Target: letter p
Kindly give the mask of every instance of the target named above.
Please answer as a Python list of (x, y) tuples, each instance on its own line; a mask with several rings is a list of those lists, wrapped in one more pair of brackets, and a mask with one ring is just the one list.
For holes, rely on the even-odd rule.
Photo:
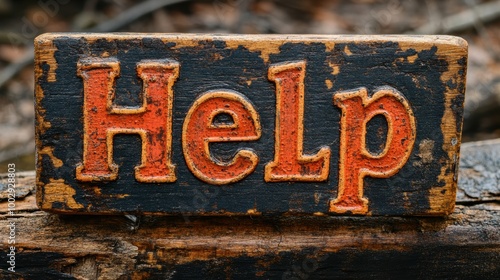
[[(363, 177), (368, 176), (379, 178), (387, 178), (395, 174), (404, 166), (410, 155), (415, 141), (416, 131), (414, 116), (407, 100), (395, 89), (388, 86), (377, 91), (372, 97), (368, 97), (365, 87), (355, 91), (341, 92), (334, 95), (334, 104), (342, 109), (341, 126), (338, 197), (330, 202), (329, 212), (344, 213), (349, 211), (354, 214), (366, 214), (368, 210), (368, 200), (363, 197)], [(378, 154), (371, 154), (366, 147), (366, 125), (375, 115), (381, 115), (386, 118), (388, 125), (387, 137), (384, 150)]]

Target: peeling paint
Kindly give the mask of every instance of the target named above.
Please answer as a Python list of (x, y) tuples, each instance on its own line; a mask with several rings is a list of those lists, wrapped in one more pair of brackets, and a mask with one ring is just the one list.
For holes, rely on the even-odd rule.
[(417, 58), (418, 58), (418, 54), (414, 54), (416, 55), (408, 56), (407, 58), (410, 63), (414, 63)]
[(329, 90), (330, 89), (333, 87), (333, 82), (331, 80), (327, 79), (326, 81), (325, 79), (325, 84)]
[(257, 209), (253, 208), (254, 209), (249, 209), (247, 210), (247, 214), (254, 215), (261, 215), (261, 211), (260, 213)]
[(348, 47), (347, 44), (344, 48), (344, 53), (349, 56), (353, 54), (352, 53)]
[(255, 44), (254, 42), (247, 40), (227, 40), (226, 43), (227, 47), (232, 49), (236, 49), (241, 46), (247, 49), (252, 52), (260, 52), (260, 57), (265, 61), (263, 62), (268, 63), (270, 55), (280, 53), (280, 49), (283, 44), (286, 41), (282, 40), (270, 41), (265, 44)]
[[(42, 102), (44, 98), (44, 93), (43, 89), (40, 84), (43, 77), (43, 70), (40, 63), (35, 63), (34, 67), (35, 81), (35, 117), (36, 123), (35, 130), (36, 138), (35, 136), (36, 150), (38, 151), (42, 150), (41, 136), (51, 127), (51, 123), (45, 120), (45, 116), (46, 110), (42, 107)], [(44, 59), (50, 61), (53, 59), (47, 58), (47, 54), (53, 55), (53, 52), (49, 51), (43, 51), (45, 46), (52, 48), (53, 46), (51, 38), (46, 38), (49, 36), (41, 35), (35, 39), (35, 61), (39, 61), (39, 59)], [(41, 203), (42, 199), (43, 184), (41, 183), (39, 177), (41, 173), (39, 168), (37, 171), (37, 190), (36, 194), (38, 203)], [(36, 155), (38, 156), (37, 160), (41, 163), (41, 154), (39, 153)], [(55, 66), (50, 68), (55, 70)], [(40, 44), (39, 46), (38, 41)]]
[[(460, 70), (466, 70), (466, 65), (460, 65), (460, 59), (467, 56), (467, 49), (468, 45), (466, 41), (460, 38), (445, 36), (434, 37), (434, 45), (437, 49), (436, 54), (438, 56), (448, 57), (448, 70), (442, 73), (441, 80), (446, 86), (445, 99), (445, 111), (442, 118), (441, 127), (444, 142), (442, 148), (448, 155), (448, 159), (442, 168), (438, 180), (444, 184), (444, 187), (440, 186), (436, 186), (430, 189), (429, 198), (430, 209), (429, 213), (442, 214), (448, 214), (452, 212), (454, 207), (456, 194), (456, 181), (454, 178), (454, 163), (453, 159), (459, 154), (461, 138), (461, 127), (457, 127), (456, 118), (452, 107), (452, 103), (455, 97), (465, 93), (465, 75), (459, 75)], [(424, 41), (420, 41), (416, 38), (414, 42), (403, 41), (398, 44), (403, 52), (412, 49), (418, 52), (432, 49)], [(455, 84), (463, 84), (463, 88), (460, 92), (458, 88), (449, 88), (448, 82)]]
[[(55, 69), (57, 68), (54, 55), (54, 47), (52, 41), (42, 38), (37, 38), (34, 40), (39, 40), (36, 45), (35, 54), (35, 61), (45, 61), (49, 66), (49, 71), (48, 75), (47, 80), (54, 82), (55, 80)], [(41, 105), (41, 103), (44, 97), (44, 93), (39, 83), (37, 82), (35, 89), (35, 100), (36, 104), (35, 109), (37, 113), (36, 115), (37, 127), (37, 133), (43, 134), (47, 129), (51, 127), (50, 122), (44, 121), (45, 111)], [(42, 63), (35, 63), (35, 81), (38, 81), (43, 77), (43, 70), (41, 67)], [(48, 50), (44, 49), (48, 47)]]
[(51, 160), (54, 166), (54, 167), (58, 168), (62, 166), (64, 162), (53, 155), (54, 149), (54, 147), (49, 147), (47, 146), (37, 152), (40, 155), (47, 155)]
[[(449, 161), (441, 169), (441, 173), (438, 179), (446, 184), (444, 187), (438, 186), (434, 187), (430, 190), (430, 194), (429, 198), (430, 206), (432, 212), (443, 212), (447, 214), (453, 212), (456, 195), (457, 181), (454, 175), (460, 149), (461, 135), (461, 127), (457, 127), (457, 117), (454, 113), (452, 104), (456, 96), (464, 94), (465, 90), (465, 75), (460, 75), (460, 69), (466, 71), (466, 65), (460, 65), (460, 58), (466, 56), (467, 50), (467, 44), (465, 40), (461, 40), (461, 44), (456, 46), (438, 47), (437, 55), (447, 55), (452, 57), (449, 61), (448, 70), (441, 75), (441, 81), (446, 85), (445, 100), (445, 110), (441, 124), (441, 130), (443, 134), (443, 150), (447, 152)], [(463, 93), (458, 89), (461, 87), (451, 88), (448, 85), (451, 80), (455, 84), (463, 84)]]
[(162, 42), (167, 43), (174, 41), (175, 41), (175, 46), (171, 47), (173, 49), (179, 49), (189, 47), (193, 47), (191, 48), (198, 47), (200, 42), (201, 41), (189, 39), (185, 39), (180, 37), (178, 37), (174, 39), (176, 40), (172, 40), (172, 38), (164, 38), (163, 37)]
[(336, 43), (333, 42), (333, 40), (329, 41), (324, 42), (325, 48), (327, 52), (331, 52), (334, 51), (334, 46), (335, 48)]
[(314, 202), (317, 206), (318, 205), (320, 201), (321, 195), (320, 193), (315, 192), (314, 195)]
[(340, 66), (339, 66), (335, 64), (329, 63), (330, 67), (332, 68), (332, 72), (330, 72), (334, 75), (335, 75), (339, 74), (340, 70)]
[(417, 155), (421, 160), (413, 163), (413, 166), (418, 166), (420, 167), (424, 165), (422, 164), (427, 164), (432, 162), (434, 159), (433, 157), (434, 141), (429, 139), (423, 139), (419, 144), (419, 152)]
[[(36, 52), (37, 57), (37, 61), (41, 62), (41, 64), (45, 63), (49, 66), (49, 70), (47, 76), (47, 82), (56, 82), (56, 70), (58, 65), (55, 59), (55, 51), (58, 49), (53, 45), (53, 41), (42, 39), (37, 38), (34, 40), (38, 40)], [(41, 70), (42, 69), (36, 69)]]
[(52, 209), (52, 203), (59, 202), (65, 204), (67, 208), (74, 209), (82, 209), (84, 205), (77, 203), (73, 197), (77, 193), (71, 186), (67, 185), (63, 179), (50, 179), (50, 183), (46, 184), (43, 189), (43, 194), (44, 198), (42, 206), (43, 209)]

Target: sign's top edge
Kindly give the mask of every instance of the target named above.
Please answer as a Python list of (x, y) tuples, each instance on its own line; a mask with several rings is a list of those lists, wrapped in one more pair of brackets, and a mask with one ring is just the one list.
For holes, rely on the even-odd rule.
[(388, 41), (405, 42), (417, 44), (432, 44), (456, 46), (457, 47), (467, 49), (468, 45), (467, 41), (460, 37), (449, 35), (398, 35), (394, 34), (388, 35), (354, 35), (350, 34), (338, 35), (310, 34), (207, 34), (185, 33), (129, 33), (125, 32), (107, 33), (86, 33), (62, 32), (60, 33), (48, 33), (42, 34), (35, 38), (35, 42), (49, 40), (53, 40), (59, 38), (71, 38), (100, 39), (104, 38), (126, 40), (134, 39), (155, 38), (175, 40), (234, 40), (251, 42), (272, 41), (295, 42), (334, 42), (338, 43), (345, 42), (371, 42)]

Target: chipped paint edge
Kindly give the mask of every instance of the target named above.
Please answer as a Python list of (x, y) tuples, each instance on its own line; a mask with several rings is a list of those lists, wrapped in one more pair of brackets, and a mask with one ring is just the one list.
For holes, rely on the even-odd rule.
[[(458, 173), (458, 168), (460, 151), (461, 133), (464, 119), (460, 120), (460, 127), (457, 127), (457, 117), (452, 108), (453, 99), (459, 95), (465, 95), (465, 86), (467, 65), (465, 61), (464, 66), (459, 65), (459, 60), (463, 59), (467, 62), (468, 42), (461, 38), (452, 36), (438, 36), (451, 40), (446, 44), (437, 39), (434, 45), (437, 47), (436, 55), (439, 57), (445, 57), (448, 64), (448, 70), (442, 73), (440, 79), (445, 87), (444, 98), (444, 111), (440, 126), (443, 137), (443, 144), (441, 148), (448, 155), (448, 159), (441, 168), (438, 178), (438, 182), (443, 182), (445, 186), (433, 186), (429, 191), (429, 208), (428, 215), (448, 215), (453, 212), (455, 205), (457, 186), (456, 174)], [(418, 52), (425, 50), (429, 50), (429, 44), (422, 43), (418, 44), (412, 44), (408, 42), (400, 43), (400, 47), (402, 51), (412, 49)], [(451, 89), (446, 83), (451, 80), (458, 84), (462, 83), (464, 86), (462, 92), (457, 89)], [(463, 68), (464, 72), (461, 76), (459, 71)], [(460, 108), (463, 110), (463, 103)]]
[(53, 208), (53, 203), (62, 203), (68, 208), (72, 210), (76, 210), (84, 208), (84, 206), (75, 200), (74, 195), (76, 195), (76, 191), (62, 179), (50, 179), (50, 182), (44, 186), (44, 200), (39, 207), (44, 210)]
[[(443, 149), (448, 155), (448, 160), (442, 168), (438, 179), (445, 182), (445, 187), (438, 186), (431, 188), (429, 197), (430, 209), (438, 214), (442, 213), (447, 215), (452, 213), (455, 205), (457, 188), (457, 180), (463, 122), (463, 116), (458, 127), (457, 126), (457, 117), (452, 108), (452, 103), (455, 98), (460, 95), (465, 95), (467, 62), (467, 44), (461, 48), (457, 48), (452, 50), (447, 49), (445, 50), (438, 48), (438, 55), (449, 56), (453, 58), (448, 66), (448, 70), (441, 75), (441, 82), (446, 86), (445, 99), (445, 110), (441, 124), (441, 130), (443, 133)], [(455, 82), (458, 88), (454, 89), (450, 88), (446, 83), (451, 80)], [(466, 59), (463, 66), (458, 63), (462, 59)], [(463, 84), (463, 91), (459, 91), (458, 85)], [(459, 72), (462, 68), (464, 72), (461, 76)], [(463, 111), (463, 102), (460, 107)]]
[[(46, 59), (51, 56), (55, 61), (54, 52), (43, 50), (46, 48), (53, 49), (53, 43), (51, 38), (47, 36), (39, 36), (34, 40), (35, 50), (34, 76), (35, 80), (35, 139), (36, 153), (35, 157), (36, 161), (36, 199), (38, 207), (42, 209), (44, 198), (44, 191), (43, 184), (41, 181), (41, 164), (43, 153), (42, 143), (39, 137), (46, 132), (45, 131), (51, 127), (51, 123), (45, 120), (45, 115), (46, 111), (41, 104), (45, 96), (39, 81), (43, 78), (43, 70), (41, 66), (42, 58)], [(52, 153), (53, 149), (49, 151)]]
[(59, 38), (68, 38), (79, 39), (83, 38), (90, 43), (100, 39), (106, 38), (108, 40), (139, 40), (152, 37), (157, 38), (165, 42), (172, 42), (176, 44), (171, 49), (180, 49), (186, 47), (197, 47), (202, 42), (225, 41), (227, 49), (237, 49), (241, 46), (251, 52), (259, 52), (261, 57), (265, 63), (269, 63), (270, 55), (280, 53), (280, 47), (285, 43), (302, 43), (306, 44), (321, 43), (325, 45), (325, 51), (332, 52), (336, 44), (340, 44), (353, 42), (360, 43), (369, 43), (393, 41), (417, 50), (422, 49), (431, 45), (467, 46), (467, 42), (463, 38), (446, 35), (337, 35), (302, 35), (298, 34), (268, 35), (219, 34), (215, 35), (207, 34), (186, 34), (164, 33), (45, 33), (37, 37), (34, 41), (52, 41)]

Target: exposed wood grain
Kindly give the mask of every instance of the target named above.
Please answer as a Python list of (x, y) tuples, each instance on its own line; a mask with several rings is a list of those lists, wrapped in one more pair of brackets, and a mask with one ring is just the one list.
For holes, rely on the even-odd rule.
[[(446, 218), (386, 217), (267, 217), (238, 217), (88, 216), (69, 216), (40, 212), (32, 200), (29, 208), (19, 209), (14, 217), (17, 231), (16, 274), (0, 271), (2, 279), (109, 279), (303, 279), (401, 278), (444, 279), (496, 279), (500, 269), (500, 205), (498, 192), (500, 163), (495, 155), (500, 149), (500, 140), (463, 144), (458, 193), (470, 193), (470, 197), (459, 196), (454, 212)], [(8, 234), (6, 202), (0, 202), (0, 237)], [(18, 186), (33, 188), (34, 180), (33, 174), (19, 175)], [(477, 165), (488, 166), (488, 169), (470, 173), (470, 168)], [(5, 238), (1, 238), (3, 253), (7, 246)], [(28, 197), (18, 200), (19, 204), (33, 196), (32, 192)], [(6, 256), (2, 253), (0, 260), (5, 264)]]

